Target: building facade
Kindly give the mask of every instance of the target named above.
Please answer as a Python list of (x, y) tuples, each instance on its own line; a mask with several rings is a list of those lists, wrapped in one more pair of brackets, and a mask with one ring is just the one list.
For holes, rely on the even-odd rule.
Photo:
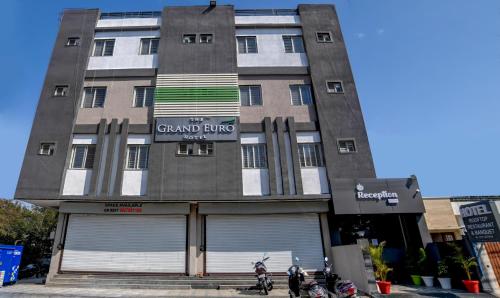
[[(166, 7), (160, 12), (124, 13), (103, 13), (98, 10), (65, 10), (37, 108), (16, 192), (15, 198), (43, 206), (58, 208), (60, 212), (49, 278), (55, 274), (69, 272), (167, 273), (186, 274), (243, 273), (252, 271), (252, 263), (266, 252), (271, 256), (268, 265), (271, 272), (285, 272), (296, 255), (306, 270), (321, 271), (323, 256), (331, 256), (331, 245), (350, 244), (353, 233), (364, 239), (360, 226), (379, 226), (398, 239), (393, 242), (408, 246), (415, 235), (421, 246), (423, 206), (416, 177), (377, 180), (362, 113), (336, 11), (332, 5), (300, 5), (294, 10), (236, 10), (231, 6)], [(364, 223), (351, 225), (352, 220)]]

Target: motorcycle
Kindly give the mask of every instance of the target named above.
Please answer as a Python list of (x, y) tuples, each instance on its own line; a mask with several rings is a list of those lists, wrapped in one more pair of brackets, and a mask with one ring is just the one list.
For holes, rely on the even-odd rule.
[[(289, 298), (307, 296), (314, 298), (327, 298), (327, 291), (322, 287), (315, 281), (305, 282), (305, 276), (309, 276), (307, 272), (297, 264), (293, 264), (287, 271), (288, 276), (289, 290)], [(296, 263), (300, 262), (297, 256), (295, 259)]]
[(255, 272), (258, 280), (258, 284), (257, 285), (260, 291), (260, 294), (264, 293), (264, 295), (268, 295), (268, 292), (272, 290), (273, 288), (272, 274), (268, 272), (265, 263), (269, 258), (265, 253), (261, 261), (253, 262), (252, 263), (254, 266)]
[(328, 259), (326, 256), (324, 259), (324, 267), (323, 272), (325, 279), (326, 287), (329, 292), (335, 293), (336, 297), (340, 298), (349, 297), (356, 297), (357, 293), (357, 289), (353, 282), (346, 280), (342, 280), (337, 274), (333, 273), (332, 264), (328, 264)]

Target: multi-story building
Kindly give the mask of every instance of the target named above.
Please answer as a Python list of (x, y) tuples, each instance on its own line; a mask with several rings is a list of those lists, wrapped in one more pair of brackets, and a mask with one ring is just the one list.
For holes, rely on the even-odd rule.
[(330, 5), (302, 5), (290, 10), (236, 10), (231, 6), (166, 7), (160, 12), (122, 13), (103, 13), (98, 10), (66, 10), (63, 15), (28, 143), (15, 197), (38, 205), (59, 208), (59, 216), (50, 274), (70, 272), (121, 272), (198, 274), (252, 272), (251, 263), (267, 252), (270, 256), (269, 270), (284, 273), (296, 255), (307, 270), (321, 270), (323, 257), (332, 255), (331, 246), (356, 242), (355, 235), (377, 241), (389, 238), (396, 247), (422, 242), (417, 231), (423, 230), (421, 216), (424, 210), (416, 178), (377, 179), (359, 101), (335, 9)]

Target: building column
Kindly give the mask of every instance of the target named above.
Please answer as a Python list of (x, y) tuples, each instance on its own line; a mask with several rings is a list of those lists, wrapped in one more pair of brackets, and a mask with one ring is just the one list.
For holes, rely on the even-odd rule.
[(332, 248), (329, 229), (327, 213), (320, 213), (319, 215), (320, 219), (320, 223), (322, 235), (323, 244), (325, 257), (327, 257), (331, 262), (333, 259)]
[(196, 276), (197, 272), (197, 268), (198, 262), (197, 263), (199, 246), (197, 240), (197, 210), (197, 205), (191, 203), (190, 208), (190, 212), (188, 218), (188, 265), (187, 271), (189, 276)]
[(424, 249), (428, 244), (433, 242), (426, 223), (423, 214), (418, 214), (420, 215), (416, 215), (416, 219), (421, 238)]
[(500, 296), (500, 287), (494, 272), (493, 268), (493, 264), (492, 264), (487, 251), (485, 243), (474, 243), (473, 246), (475, 251), (478, 258), (478, 264), (482, 273), (480, 280), (484, 291), (492, 294), (496, 296)]
[(64, 213), (59, 213), (58, 220), (53, 243), (51, 260), (48, 274), (46, 279), (47, 283), (50, 283), (51, 279), (58, 273), (62, 259), (63, 249), (64, 244), (65, 232), (68, 214)]

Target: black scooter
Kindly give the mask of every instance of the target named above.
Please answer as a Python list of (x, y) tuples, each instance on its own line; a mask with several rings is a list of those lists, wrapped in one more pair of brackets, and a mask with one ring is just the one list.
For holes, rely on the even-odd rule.
[(288, 276), (289, 292), (289, 296), (290, 298), (306, 296), (316, 298), (327, 298), (327, 291), (315, 281), (305, 282), (305, 276), (308, 276), (307, 272), (302, 269), (298, 264), (299, 259), (297, 256), (295, 259), (296, 263), (291, 266), (287, 271)]
[[(323, 272), (325, 279), (326, 287), (329, 293), (335, 293), (335, 297), (341, 298), (346, 297), (356, 297), (357, 293), (357, 289), (355, 285), (351, 281), (347, 280), (342, 280), (337, 274), (333, 273), (332, 264), (328, 264), (328, 259), (326, 256), (324, 259), (324, 267)], [(329, 298), (332, 295), (328, 294)]]

